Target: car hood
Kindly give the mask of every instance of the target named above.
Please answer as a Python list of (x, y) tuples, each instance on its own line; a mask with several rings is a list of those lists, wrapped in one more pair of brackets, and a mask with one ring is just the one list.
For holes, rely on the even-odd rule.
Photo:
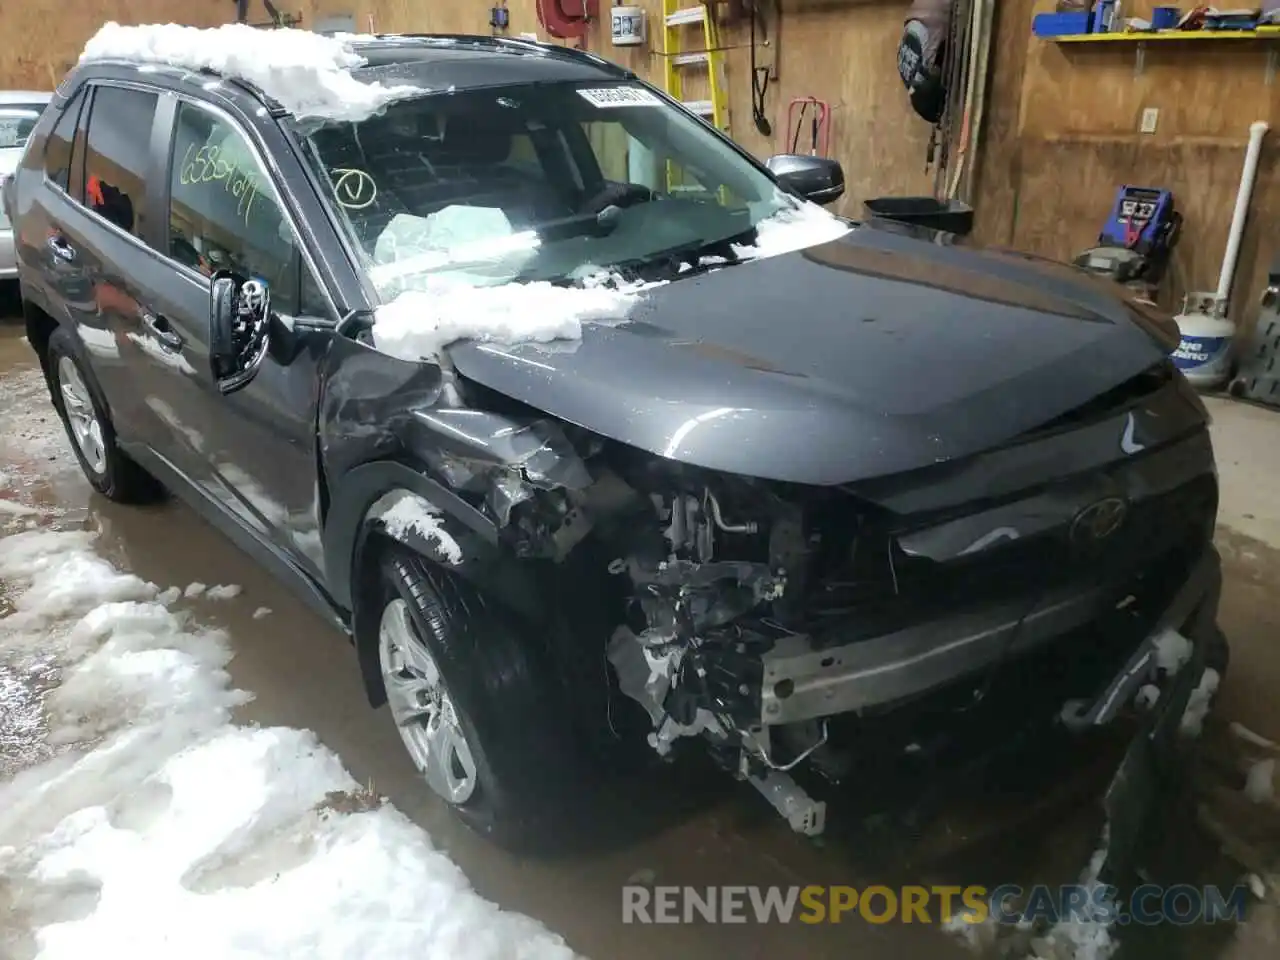
[(648, 290), (625, 323), (585, 325), (582, 339), (559, 347), (463, 342), (447, 351), (464, 377), (603, 436), (673, 459), (709, 468), (775, 480), (828, 485), (881, 476), (966, 456), (998, 446), (1061, 415), (1150, 367), (1165, 355), (1155, 339), (1136, 323), (1121, 288), (1050, 260), (956, 245), (951, 238), (872, 224), (859, 225), (841, 239), (684, 278)]

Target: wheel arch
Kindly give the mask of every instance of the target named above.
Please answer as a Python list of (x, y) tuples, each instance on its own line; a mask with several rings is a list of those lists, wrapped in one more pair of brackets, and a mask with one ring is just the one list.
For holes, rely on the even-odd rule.
[(24, 297), (22, 307), (25, 327), (29, 344), (36, 353), (46, 378), (50, 378), (51, 372), (49, 361), (49, 344), (54, 334), (61, 330), (65, 331), (79, 364), (81, 374), (94, 398), (114, 426), (115, 422), (114, 412), (98, 380), (83, 340), (72, 322), (60, 321), (34, 302)]
[(24, 297), (22, 301), (22, 310), (28, 343), (36, 353), (44, 370), (48, 372), (48, 345), (50, 339), (59, 326), (58, 321), (49, 313), (29, 299)]
[[(380, 461), (362, 465), (346, 473), (330, 492), (330, 508), (324, 528), (323, 543), (327, 584), (336, 603), (352, 612), (353, 637), (367, 696), (374, 707), (385, 701), (376, 647), (379, 612), (361, 600), (376, 595), (385, 551), (396, 546), (411, 551), (471, 582), (478, 590), (525, 622), (539, 622), (546, 617), (533, 577), (500, 542), (496, 524), (454, 492), (402, 462)], [(406, 504), (435, 518), (444, 536), (432, 535), (422, 526), (387, 521), (404, 510)]]

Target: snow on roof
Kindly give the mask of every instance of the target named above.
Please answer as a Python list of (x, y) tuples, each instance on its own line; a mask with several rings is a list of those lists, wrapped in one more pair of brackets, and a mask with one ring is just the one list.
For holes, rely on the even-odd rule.
[(240, 23), (205, 29), (171, 24), (127, 26), (108, 21), (87, 43), (80, 61), (116, 59), (149, 63), (161, 63), (194, 71), (208, 70), (251, 84), (298, 118), (357, 121), (367, 118), (395, 100), (422, 94), (422, 88), (405, 85), (389, 86), (357, 80), (350, 71), (366, 62), (352, 47), (354, 36), (332, 37), (294, 28), (260, 29)]
[(462, 339), (513, 344), (580, 340), (584, 321), (620, 321), (626, 319), (648, 285), (618, 283), (614, 288), (598, 283), (578, 287), (561, 287), (545, 281), (504, 283), (486, 287), (441, 280), (422, 290), (410, 288), (376, 310), (373, 333), (376, 349), (393, 356), (412, 361), (435, 358), (443, 348)]

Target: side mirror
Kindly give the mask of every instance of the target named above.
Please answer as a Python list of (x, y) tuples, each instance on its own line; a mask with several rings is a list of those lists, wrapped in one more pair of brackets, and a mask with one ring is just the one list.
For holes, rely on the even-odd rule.
[(267, 353), (270, 315), (270, 301), (268, 288), (258, 280), (246, 280), (229, 271), (219, 271), (213, 275), (210, 290), (210, 361), (214, 380), (223, 396), (247, 385), (256, 375)]
[(845, 179), (842, 167), (838, 161), (816, 156), (783, 154), (773, 156), (766, 161), (766, 166), (780, 186), (794, 194), (822, 205), (830, 204), (842, 196), (845, 190)]

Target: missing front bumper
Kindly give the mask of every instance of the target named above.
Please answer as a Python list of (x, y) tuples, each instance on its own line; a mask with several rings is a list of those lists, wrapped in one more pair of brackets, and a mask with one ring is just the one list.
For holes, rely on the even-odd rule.
[[(1129, 867), (1157, 800), (1177, 783), (1183, 753), (1178, 744), (1185, 739), (1184, 723), (1189, 714), (1200, 708), (1192, 700), (1215, 689), (1217, 680), (1225, 671), (1229, 658), (1227, 641), (1216, 623), (1222, 576), (1214, 552), (1209, 587), (1181, 622), (1169, 621), (1168, 626), (1176, 626), (1192, 645), (1189, 657), (1162, 692), (1153, 709), (1144, 718), (1106, 792), (1103, 803), (1108, 823), (1105, 870), (1112, 877)], [(1134, 685), (1126, 676), (1118, 677), (1114, 697), (1119, 703), (1131, 702)], [(1108, 710), (1101, 710), (1098, 722), (1105, 722)], [(1218, 675), (1206, 684), (1210, 670)]]
[[(963, 677), (977, 674), (1003, 659), (1028, 653), (1089, 625), (1114, 602), (1106, 587), (1065, 589), (1051, 594), (1027, 613), (1025, 602), (999, 605), (914, 626), (880, 637), (827, 648), (815, 648), (808, 636), (793, 636), (781, 639), (763, 659), (761, 722), (766, 725), (793, 723), (889, 705), (944, 686)], [(1166, 628), (1182, 628), (1197, 610), (1211, 607), (1210, 618), (1216, 617), (1217, 597), (1222, 582), (1217, 551), (1208, 546), (1158, 618), (1153, 635)], [(1108, 721), (1125, 702), (1124, 692), (1138, 689), (1149, 663), (1143, 661), (1141, 648), (1093, 702), (1079, 708), (1083, 726)]]
[[(1208, 668), (1224, 672), (1227, 659), (1225, 641), (1216, 624), (1221, 584), (1220, 560), (1213, 548), (1207, 548), (1154, 623), (1152, 631), (1122, 667), (1101, 681), (1092, 696), (1069, 703), (1056, 718), (1069, 732), (1084, 733), (1122, 718), (1139, 718), (1138, 728), (1102, 802), (1108, 819), (1106, 868), (1119, 871), (1129, 862), (1154, 805), (1164, 793), (1178, 770), (1180, 726)], [(826, 819), (825, 805), (797, 788), (787, 775), (776, 774), (770, 791), (763, 782), (752, 781), (799, 833), (820, 832)], [(1148, 710), (1129, 710), (1142, 686), (1158, 682), (1156, 639), (1167, 630), (1176, 630), (1191, 643), (1191, 653), (1175, 674), (1160, 681), (1162, 689), (1154, 707)], [(882, 667), (882, 676), (892, 676), (900, 659)], [(910, 684), (899, 677), (892, 689), (899, 690)], [(920, 682), (918, 673), (907, 681)], [(1052, 707), (1045, 719), (1057, 712)]]

